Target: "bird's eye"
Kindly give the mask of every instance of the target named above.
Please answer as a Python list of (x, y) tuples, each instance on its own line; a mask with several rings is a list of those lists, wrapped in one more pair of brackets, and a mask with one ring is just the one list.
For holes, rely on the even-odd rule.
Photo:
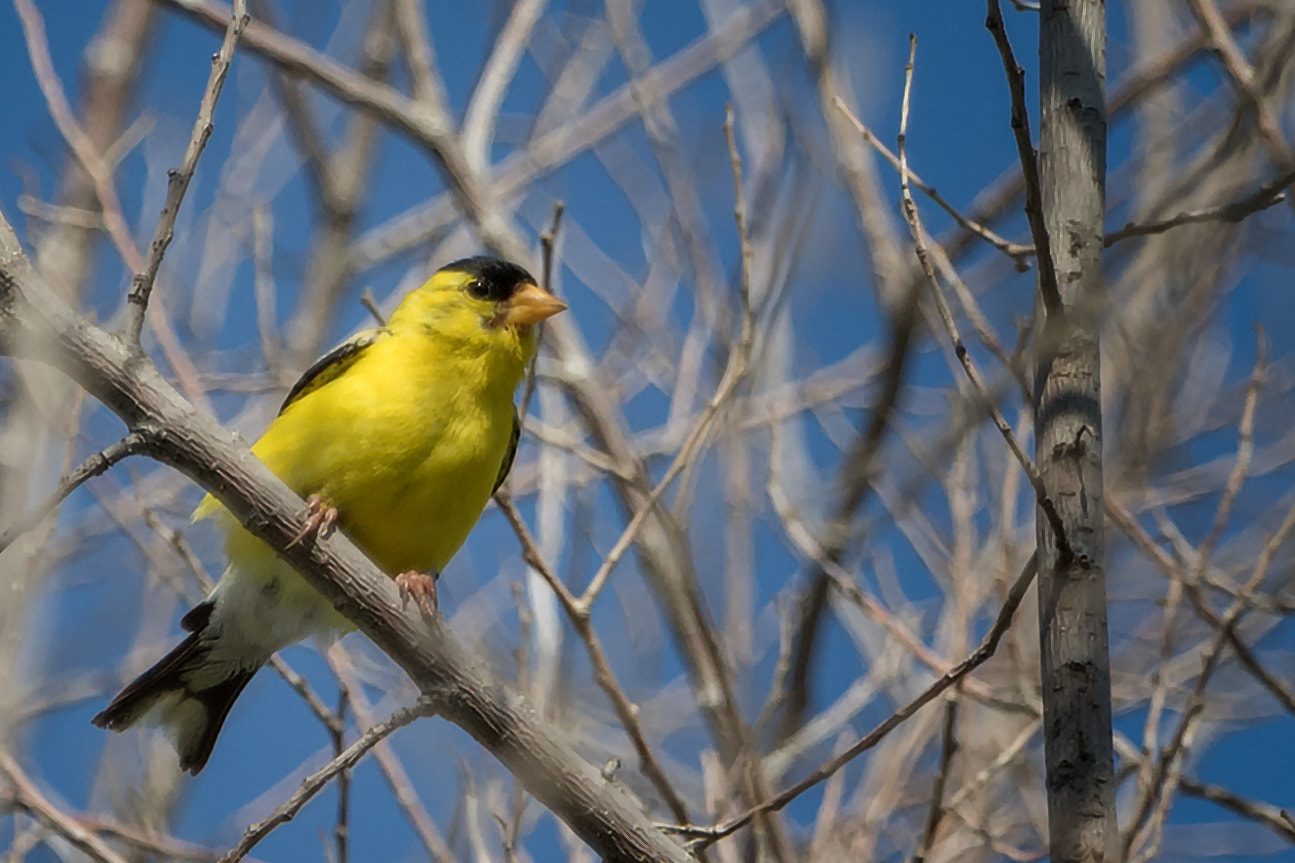
[(489, 292), (487, 287), (484, 282), (478, 279), (475, 279), (467, 284), (467, 290), (472, 297), (481, 300), (487, 299)]

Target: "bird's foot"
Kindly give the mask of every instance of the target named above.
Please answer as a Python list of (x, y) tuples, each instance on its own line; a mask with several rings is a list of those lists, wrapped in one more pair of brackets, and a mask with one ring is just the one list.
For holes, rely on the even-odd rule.
[(411, 598), (415, 600), (425, 616), (433, 618), (437, 616), (439, 612), (437, 585), (438, 574), (430, 574), (414, 571), (407, 571), (395, 576), (395, 582), (400, 590), (402, 602), (407, 603)]
[(326, 539), (332, 534), (339, 515), (338, 510), (334, 507), (328, 506), (319, 495), (312, 495), (307, 498), (307, 507), (304, 513), (306, 519), (305, 523), (301, 529), (286, 547), (291, 548), (297, 545), (307, 538), (312, 536), (317, 539)]

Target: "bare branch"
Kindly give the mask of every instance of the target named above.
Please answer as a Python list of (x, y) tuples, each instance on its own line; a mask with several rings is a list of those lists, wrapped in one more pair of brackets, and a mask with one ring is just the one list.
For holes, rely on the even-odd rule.
[(415, 706), (398, 709), (388, 720), (371, 727), (357, 740), (326, 765), (303, 780), (299, 789), (267, 818), (248, 827), (237, 845), (220, 858), (219, 863), (236, 863), (241, 860), (274, 829), (290, 820), (320, 791), (333, 779), (340, 776), (353, 767), (374, 747), (395, 731), (422, 717), (435, 715), (438, 709), (424, 696)]
[(1269, 208), (1286, 200), (1286, 191), (1295, 181), (1295, 172), (1289, 172), (1284, 175), (1264, 183), (1254, 192), (1234, 202), (1213, 207), (1184, 212), (1166, 219), (1141, 223), (1130, 223), (1118, 230), (1108, 233), (1105, 238), (1105, 246), (1109, 248), (1117, 243), (1130, 238), (1161, 233), (1183, 225), (1217, 221), (1235, 223), (1242, 221), (1253, 214)]
[(555, 593), (585, 646), (593, 668), (595, 681), (608, 697), (639, 759), (641, 769), (656, 788), (680, 824), (688, 822), (688, 809), (681, 796), (675, 791), (664, 769), (651, 748), (639, 718), (639, 709), (627, 696), (617, 679), (591, 621), (590, 615), (544, 560), (532, 535), (510, 499), (498, 494), (495, 499), (519, 539), (525, 562), (537, 572)]
[(489, 164), (489, 149), (504, 97), (525, 51), (531, 32), (547, 5), (547, 0), (516, 0), (512, 5), (504, 27), (495, 41), (489, 58), (470, 100), (464, 116), (462, 131), (462, 143), (465, 152), (479, 170)]
[(987, 15), (986, 24), (998, 48), (1008, 80), (1011, 100), (1011, 124), (1023, 173), (1025, 188), (1025, 209), (1035, 248), (1047, 251), (1039, 256), (1039, 291), (1049, 315), (1060, 315), (1064, 313), (1056, 272), (1043, 213), (1043, 201), (1036, 153), (1031, 138), (1024, 83), (1024, 70), (1016, 61), (1006, 30), (998, 0), (987, 0)]
[(433, 112), (444, 113), (448, 104), (443, 82), (436, 69), (430, 31), (425, 16), (423, 5), (419, 0), (393, 0), (398, 23), (397, 32), (401, 41), (405, 58), (410, 70), (415, 99), (428, 105)]
[(901, 111), (901, 129), (898, 142), (903, 209), (914, 239), (916, 253), (936, 303), (940, 319), (954, 346), (955, 353), (967, 376), (1012, 454), (1024, 470), (1035, 493), (1037, 502), (1053, 532), (1060, 554), (1068, 560), (1074, 557), (1061, 517), (1047, 491), (1040, 473), (1019, 442), (978, 372), (968, 350), (962, 340), (929, 259), (919, 215), (908, 184), (909, 177), (906, 154), (906, 132), (916, 39), (910, 35), (910, 56), (905, 73), (905, 85)]
[[(119, 255), (129, 269), (139, 272), (144, 266), (144, 260), (135, 245), (121, 208), (115, 189), (112, 166), (100, 154), (93, 141), (81, 128), (74, 117), (62, 86), (54, 70), (41, 16), (30, 0), (14, 0), (22, 22), (34, 71), (57, 127), (91, 181), (102, 208), (105, 227)], [(177, 336), (160, 310), (155, 310), (148, 319), (156, 334), (164, 356), (176, 373), (186, 396), (201, 407), (209, 408), (198, 381), (197, 372), (179, 345)]]
[(672, 828), (694, 840), (694, 847), (704, 848), (734, 833), (758, 814), (769, 811), (779, 811), (803, 793), (831, 776), (859, 755), (875, 746), (891, 732), (922, 708), (965, 677), (991, 657), (995, 652), (1036, 573), (1036, 558), (1032, 556), (1014, 583), (989, 632), (976, 650), (908, 703), (879, 724), (863, 737), (798, 782), (758, 806), (715, 827)]
[(55, 511), (68, 496), (90, 479), (101, 475), (118, 462), (130, 456), (149, 452), (149, 436), (138, 432), (133, 432), (105, 449), (87, 458), (83, 463), (63, 477), (47, 499), (0, 533), (0, 554), (20, 536), (38, 525), (42, 520)]
[(210, 76), (200, 104), (193, 132), (180, 167), (169, 172), (166, 197), (150, 246), (149, 256), (145, 265), (136, 275), (127, 297), (129, 307), (125, 329), (126, 342), (136, 354), (142, 353), (140, 340), (149, 300), (165, 253), (174, 235), (174, 228), (179, 209), (197, 166), (198, 161), (214, 129), (213, 115), (239, 40), (250, 19), (245, 0), (234, 0), (233, 7), (219, 51), (212, 58)]
[(1295, 171), (1295, 155), (1291, 151), (1282, 133), (1280, 119), (1269, 106), (1256, 81), (1255, 72), (1234, 40), (1225, 20), (1213, 0), (1188, 0), (1188, 7), (1204, 32), (1208, 35), (1213, 48), (1220, 58), (1235, 87), (1255, 113), (1260, 134), (1274, 163), (1285, 173)]
[[(374, 757), (396, 802), (430, 859), (441, 863), (454, 863), (455, 858), (424, 806), (400, 759), (389, 744), (384, 740), (374, 748)], [(350, 652), (341, 644), (336, 644), (325, 655), (341, 689), (346, 695), (359, 725), (368, 726), (374, 723), (371, 708), (352, 664)]]
[(958, 703), (956, 696), (949, 699), (946, 708), (940, 760), (924, 831), (917, 850), (912, 859), (913, 863), (924, 863), (931, 851), (937, 831), (947, 811), (944, 803), (945, 787), (947, 783), (953, 758), (958, 748), (956, 733), (957, 725), (957, 709)]
[(17, 345), (41, 344), (47, 361), (53, 361), (133, 428), (150, 427), (159, 435), (156, 457), (196, 479), (218, 497), (249, 531), (271, 545), (411, 676), (444, 716), (470, 732), (526, 784), (537, 799), (554, 810), (583, 838), (612, 860), (688, 860), (684, 850), (653, 829), (622, 788), (600, 778), (597, 769), (581, 758), (559, 731), (538, 718), (509, 687), (463, 650), (446, 629), (402, 608), (398, 587), (341, 534), (313, 543), (291, 544), (303, 527), (304, 503), (252, 456), (244, 444), (187, 403), (161, 379), (152, 365), (129, 352), (121, 343), (79, 318), (48, 290), (28, 262), (6, 221), (0, 221), (0, 339), (12, 344), (18, 329), (25, 333)]
[(1259, 801), (1250, 800), (1221, 786), (1205, 783), (1189, 778), (1182, 778), (1180, 784), (1184, 794), (1213, 802), (1241, 816), (1262, 824), (1290, 842), (1295, 843), (1295, 823), (1285, 811), (1274, 805)]
[[(963, 229), (979, 237), (1015, 262), (1020, 269), (1029, 265), (1024, 260), (1033, 254), (1033, 247), (1013, 243), (1003, 238), (987, 226), (964, 215), (933, 187), (926, 183), (911, 168), (908, 175), (909, 181), (945, 211)], [(896, 172), (900, 172), (900, 160), (863, 123), (838, 96), (835, 104), (868, 144), (892, 165)]]
[(103, 223), (117, 247), (128, 255), (139, 258), (129, 228), (125, 220), (113, 180), (113, 171), (76, 120), (63, 88), (54, 69), (41, 15), (31, 0), (13, 0), (23, 28), (33, 69), (55, 124), (92, 182), (102, 210)]
[(99, 838), (54, 806), (39, 790), (19, 765), (7, 751), (0, 750), (0, 771), (12, 786), (14, 803), (30, 813), (49, 829), (63, 837), (73, 846), (97, 863), (125, 863), (125, 859), (109, 847)]

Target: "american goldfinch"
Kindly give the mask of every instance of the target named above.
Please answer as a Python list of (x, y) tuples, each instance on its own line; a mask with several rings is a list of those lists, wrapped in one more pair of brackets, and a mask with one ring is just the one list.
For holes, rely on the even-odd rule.
[[(456, 553), (511, 467), (521, 430), (512, 398), (536, 345), (535, 324), (567, 308), (519, 266), (486, 256), (452, 262), (403, 299), (384, 327), (359, 333), (314, 364), (291, 389), (278, 415), (252, 449), (267, 467), (312, 504), (308, 528), (323, 534), (336, 524), (428, 611), (434, 596), (434, 577)], [(193, 519), (215, 518), (226, 531), (227, 569), (209, 596), (180, 620), (189, 637), (120, 692), (92, 721), (99, 727), (122, 731), (155, 709), (176, 744), (181, 768), (195, 775), (206, 765), (231, 705), (262, 665), (279, 649), (311, 635), (328, 635), (350, 628), (344, 618), (268, 546), (242, 529), (216, 499), (206, 496)]]

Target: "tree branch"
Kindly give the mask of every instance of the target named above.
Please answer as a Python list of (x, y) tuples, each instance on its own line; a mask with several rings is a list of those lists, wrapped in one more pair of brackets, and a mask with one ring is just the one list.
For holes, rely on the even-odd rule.
[(63, 837), (75, 848), (97, 863), (125, 863), (125, 859), (104, 843), (102, 839), (83, 827), (52, 804), (39, 790), (8, 752), (0, 750), (0, 772), (12, 786), (14, 803), (31, 814), (49, 829)]
[(125, 329), (127, 341), (136, 354), (141, 354), (140, 339), (148, 304), (165, 252), (173, 237), (178, 211), (196, 169), (197, 163), (213, 131), (213, 114), (230, 66), (235, 48), (250, 19), (246, 10), (247, 0), (234, 0), (233, 7), (219, 51), (213, 56), (210, 76), (202, 98), (192, 134), (180, 167), (168, 172), (167, 192), (150, 247), (149, 257), (144, 268), (135, 275), (127, 300), (129, 307)]
[[(341, 752), (327, 765), (304, 779), (298, 789), (267, 818), (247, 828), (238, 844), (221, 858), (217, 863), (235, 863), (245, 858), (255, 846), (277, 827), (293, 819), (303, 806), (308, 802), (336, 776), (341, 783), (347, 771), (355, 766), (367, 752), (387, 738), (393, 732), (410, 724), (418, 718), (435, 714), (436, 710), (429, 700), (421, 698), (418, 704), (398, 710), (384, 722), (372, 726), (354, 743)], [(345, 863), (343, 833), (338, 832), (339, 863)], [(340, 822), (337, 830), (343, 830)]]
[(1037, 557), (1032, 555), (1013, 584), (991, 628), (977, 649), (924, 690), (915, 698), (894, 713), (853, 744), (816, 769), (803, 779), (753, 808), (721, 824), (711, 827), (670, 828), (696, 841), (694, 847), (704, 848), (734, 833), (757, 815), (766, 812), (779, 811), (806, 791), (827, 779), (859, 755), (874, 747), (892, 731), (948, 689), (956, 684), (994, 655), (1037, 571)]
[(252, 456), (245, 442), (187, 403), (146, 360), (135, 356), (122, 342), (81, 319), (45, 285), (31, 266), (6, 220), (0, 215), (0, 349), (23, 348), (64, 371), (114, 412), (132, 429), (156, 435), (155, 457), (195, 480), (216, 496), (249, 531), (272, 546), (364, 633), (406, 671), (443, 716), (461, 727), (488, 749), (542, 802), (603, 856), (612, 861), (690, 861), (688, 853), (650, 824), (638, 804), (621, 785), (603, 779), (596, 768), (580, 757), (563, 733), (540, 719), (521, 696), (460, 645), (443, 624), (403, 610), (397, 586), (342, 535), (312, 543), (290, 544), (303, 527), (304, 503)]
[(43, 502), (0, 533), (0, 553), (4, 552), (18, 537), (35, 527), (47, 516), (55, 511), (68, 496), (90, 479), (101, 475), (118, 462), (130, 456), (147, 452), (150, 444), (146, 435), (132, 432), (107, 448), (90, 456), (80, 465), (62, 478), (54, 492)]
[(1063, 306), (1049, 240), (1049, 232), (1044, 220), (1043, 204), (1037, 156), (1031, 138), (1024, 82), (1024, 71), (1015, 58), (1006, 30), (998, 0), (987, 0), (986, 26), (991, 33), (998, 48), (1008, 80), (1011, 104), (1011, 126), (1017, 146), (1025, 188), (1025, 210), (1035, 248), (1039, 251), (1039, 292), (1049, 314), (1063, 314)]

